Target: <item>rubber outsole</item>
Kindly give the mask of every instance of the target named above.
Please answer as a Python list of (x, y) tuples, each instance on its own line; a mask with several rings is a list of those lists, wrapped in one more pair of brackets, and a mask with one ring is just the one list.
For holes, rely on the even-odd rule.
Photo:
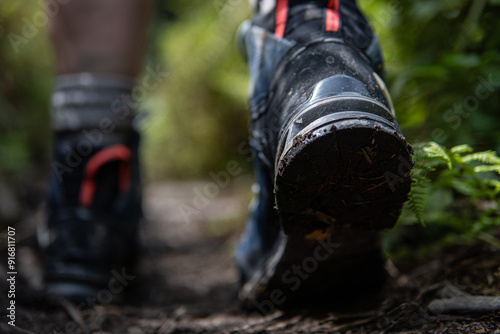
[(335, 226), (353, 227), (380, 230), (394, 227), (411, 186), (410, 173), (412, 162), (409, 146), (399, 132), (380, 117), (362, 112), (337, 113), (322, 117), (294, 137), (289, 149), (282, 154), (278, 164), (275, 185), (276, 206), (281, 216), (284, 230), (286, 234), (320, 236), (325, 234)]
[(379, 231), (393, 226), (397, 220), (411, 186), (410, 170), (412, 165), (411, 148), (392, 123), (379, 116), (364, 112), (338, 112), (317, 119), (292, 138), (286, 138), (287, 134), (283, 134), (280, 146), (285, 148), (278, 159), (275, 183), (276, 207), (280, 215), (283, 230), (272, 256), (243, 286), (239, 296), (245, 308), (268, 313), (276, 308), (326, 305), (330, 309), (346, 311), (349, 303), (354, 310), (374, 307), (380, 299), (386, 276), (383, 265), (385, 261), (379, 242)]
[(297, 236), (282, 234), (273, 255), (261, 270), (256, 271), (254, 276), (244, 284), (240, 291), (239, 298), (244, 308), (248, 310), (254, 310), (264, 314), (271, 313), (278, 309), (295, 308), (312, 308), (316, 307), (325, 308), (331, 311), (347, 312), (351, 310), (359, 311), (365, 309), (370, 309), (379, 303), (386, 277), (384, 266), (385, 259), (380, 250), (378, 231), (365, 231), (349, 228), (339, 228), (336, 232), (323, 239), (310, 239)]

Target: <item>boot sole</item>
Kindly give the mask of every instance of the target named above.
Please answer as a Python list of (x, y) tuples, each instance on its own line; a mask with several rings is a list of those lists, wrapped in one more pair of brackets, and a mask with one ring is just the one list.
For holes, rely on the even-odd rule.
[(339, 112), (322, 117), (308, 126), (294, 137), (288, 144), (289, 148), (281, 156), (278, 162), (275, 184), (275, 192), (276, 206), (281, 217), (285, 233), (312, 238), (325, 237), (337, 226), (379, 230), (392, 228), (397, 221), (411, 185), (410, 173), (412, 162), (409, 146), (392, 123), (379, 116), (364, 112)]
[(111, 274), (111, 269), (109, 274), (81, 264), (73, 263), (62, 263), (50, 270), (46, 269), (45, 278), (45, 293), (51, 295), (62, 297), (77, 304), (83, 302), (87, 301), (87, 298), (98, 300), (100, 304), (115, 303), (120, 303), (124, 301), (123, 287), (116, 288), (114, 284), (117, 284), (116, 279)]
[(411, 149), (394, 124), (377, 115), (364, 112), (338, 112), (321, 117), (306, 127), (291, 139), (285, 140), (287, 134), (282, 135), (281, 146), (286, 148), (278, 159), (275, 186), (276, 207), (280, 215), (283, 230), (272, 256), (240, 290), (240, 297), (245, 308), (268, 314), (278, 308), (301, 306), (326, 306), (330, 309), (344, 311), (375, 307), (379, 302), (386, 275), (383, 265), (385, 261), (379, 242), (379, 231), (394, 226), (410, 189)]

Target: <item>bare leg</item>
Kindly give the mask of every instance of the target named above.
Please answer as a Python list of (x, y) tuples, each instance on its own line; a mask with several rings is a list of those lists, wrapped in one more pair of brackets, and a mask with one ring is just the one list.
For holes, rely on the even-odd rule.
[(152, 0), (87, 0), (83, 1), (70, 1), (66, 4), (60, 5), (59, 12), (52, 19), (50, 23), (50, 34), (55, 52), (57, 74), (84, 72), (121, 74), (133, 77), (139, 73), (145, 45), (145, 37), (152, 4)]

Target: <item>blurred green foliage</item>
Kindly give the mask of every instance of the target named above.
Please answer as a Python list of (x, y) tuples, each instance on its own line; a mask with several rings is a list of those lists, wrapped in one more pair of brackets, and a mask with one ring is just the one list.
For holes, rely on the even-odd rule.
[[(500, 149), (500, 115), (497, 111), (500, 100), (500, 20), (500, 1), (493, 0), (359, 0), (360, 4), (380, 37), (386, 62), (387, 79), (403, 131), (411, 142), (432, 140), (449, 147), (460, 144), (470, 144), (475, 150)], [(159, 0), (150, 36), (150, 45), (145, 65), (156, 69), (158, 65), (170, 74), (156, 90), (147, 93), (140, 105), (145, 112), (143, 151), (145, 172), (150, 180), (178, 177), (207, 177), (209, 171), (222, 170), (229, 159), (236, 159), (249, 169), (247, 157), (238, 152), (238, 146), (247, 139), (246, 87), (248, 69), (234, 47), (234, 36), (239, 23), (249, 15), (247, 0), (223, 0), (203, 1)], [(32, 169), (47, 168), (50, 140), (48, 103), (53, 79), (50, 48), (45, 27), (41, 25), (33, 36), (16, 51), (9, 39), (11, 33), (22, 35), (26, 21), (33, 22), (34, 15), (41, 10), (41, 3), (33, 2), (29, 4), (4, 0), (0, 4), (0, 111), (0, 178), (23, 177)]]
[(48, 125), (48, 101), (53, 80), (52, 71), (51, 53), (44, 25), (34, 25), (33, 16), (40, 10), (39, 6), (32, 5), (28, 7), (24, 2), (10, 1), (1, 1), (0, 6), (0, 176), (0, 181), (11, 181), (24, 179), (29, 175), (37, 175), (40, 168), (44, 169), (47, 164), (50, 140), (51, 136)]
[[(415, 143), (418, 164), (412, 173), (417, 182), (412, 187), (412, 196), (420, 196), (419, 201), (406, 203), (398, 227), (389, 232), (384, 239), (387, 252), (394, 261), (423, 256), (445, 245), (469, 242), (478, 238), (485, 240), (498, 247), (499, 242), (488, 233), (500, 225), (498, 189), (498, 176), (493, 173), (478, 173), (472, 161), (464, 161), (461, 154), (468, 153), (455, 151), (463, 144), (471, 145), (473, 151), (500, 150), (499, 111), (500, 99), (500, 24), (498, 19), (500, 12), (500, 1), (476, 0), (445, 0), (439, 1), (417, 0), (402, 0), (386, 1), (369, 0), (361, 2), (381, 40), (386, 63), (387, 81), (395, 105), (399, 123), (410, 142)], [(433, 165), (439, 158), (432, 159), (424, 150), (429, 146), (441, 147), (437, 144), (445, 145), (440, 149), (451, 157), (454, 163), (450, 167), (444, 159), (440, 161), (439, 167)], [(424, 167), (437, 168), (420, 176), (428, 178), (429, 182), (419, 182), (418, 177)], [(431, 144), (417, 144), (429, 140), (437, 143)], [(426, 228), (421, 225), (418, 218), (426, 222)]]
[[(500, 2), (496, 0), (398, 0), (386, 1), (369, 0), (361, 1), (371, 18), (374, 26), (379, 33), (386, 58), (389, 85), (395, 104), (399, 122), (410, 142), (430, 140), (449, 146), (467, 143), (478, 149), (499, 149), (500, 139), (498, 107), (500, 103), (500, 24), (498, 18), (500, 14)], [(494, 84), (485, 85), (485, 81)]]
[[(150, 181), (172, 178), (207, 178), (210, 171), (224, 170), (229, 160), (236, 160), (247, 171), (251, 170), (247, 154), (237, 149), (247, 141), (246, 91), (248, 78), (246, 65), (236, 50), (234, 38), (238, 25), (251, 14), (246, 0), (158, 0), (149, 36), (150, 40), (144, 68), (169, 72), (157, 88), (144, 95), (139, 108), (144, 116), (142, 151), (145, 174)], [(393, 98), (401, 128), (411, 143), (431, 140), (443, 145), (443, 152), (454, 153), (446, 148), (467, 143), (475, 151), (500, 150), (500, 93), (500, 0), (358, 0), (359, 4), (366, 14), (380, 39), (386, 63), (386, 79)], [(53, 80), (52, 53), (47, 35), (46, 22), (40, 21), (41, 2), (24, 2), (8, 0), (0, 3), (0, 184), (25, 184), (45, 177), (48, 171), (51, 136), (49, 125), (49, 101)], [(411, 203), (406, 205), (398, 229), (394, 229), (385, 239), (393, 259), (420, 251), (428, 252), (431, 248), (419, 246), (423, 240), (435, 240), (437, 245), (467, 241), (478, 237), (498, 245), (487, 232), (498, 223), (498, 185), (485, 185), (495, 180), (481, 178), (472, 167), (460, 162), (461, 156), (455, 156), (455, 168), (445, 168), (442, 164), (430, 174), (417, 211), (428, 227), (422, 229), (411, 209)]]
[(500, 250), (500, 241), (491, 232), (500, 227), (500, 157), (493, 151), (473, 152), (469, 145), (460, 145), (448, 148), (431, 141), (415, 145), (414, 167), (411, 172), (413, 181), (408, 201), (403, 208), (397, 227), (386, 234), (384, 240), (386, 250), (393, 261), (404, 262), (409, 258), (421, 258), (444, 246), (470, 243), (478, 239), (488, 242), (494, 247)]
[[(162, 15), (162, 8), (158, 9), (153, 43), (154, 49), (150, 54), (148, 61), (153, 67), (159, 63), (168, 71), (169, 75), (158, 90), (145, 99), (143, 106), (150, 113), (146, 122), (144, 153), (149, 179), (163, 178), (168, 176), (181, 177), (207, 177), (209, 171), (223, 170), (230, 159), (234, 159), (248, 167), (247, 157), (238, 153), (238, 146), (246, 141), (248, 136), (246, 102), (247, 72), (246, 65), (237, 52), (234, 40), (236, 31), (239, 25), (250, 13), (246, 0), (232, 1), (218, 1), (186, 1), (174, 3), (167, 1), (158, 1), (158, 6), (165, 5), (166, 15)], [(160, 21), (161, 17), (168, 19)]]

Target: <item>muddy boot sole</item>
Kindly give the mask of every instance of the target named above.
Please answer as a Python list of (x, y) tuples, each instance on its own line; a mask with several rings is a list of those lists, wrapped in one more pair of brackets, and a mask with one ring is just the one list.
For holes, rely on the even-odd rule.
[(276, 207), (280, 215), (283, 230), (272, 256), (241, 289), (240, 298), (247, 309), (255, 309), (262, 313), (269, 313), (278, 308), (323, 306), (333, 310), (345, 311), (349, 308), (356, 310), (375, 307), (380, 299), (386, 276), (383, 266), (385, 260), (379, 243), (379, 231), (393, 227), (407, 198), (411, 183), (409, 172), (412, 165), (409, 146), (391, 122), (379, 116), (364, 112), (338, 112), (319, 118), (282, 145), (284, 149), (277, 163), (275, 187)]
[(275, 187), (276, 206), (281, 216), (285, 233), (314, 239), (324, 237), (336, 226), (381, 230), (393, 227), (398, 218), (411, 186), (410, 170), (412, 165), (411, 158), (407, 143), (390, 122), (379, 116), (363, 112), (341, 112), (325, 116), (312, 123), (293, 138), (289, 149), (281, 155), (278, 164)]

